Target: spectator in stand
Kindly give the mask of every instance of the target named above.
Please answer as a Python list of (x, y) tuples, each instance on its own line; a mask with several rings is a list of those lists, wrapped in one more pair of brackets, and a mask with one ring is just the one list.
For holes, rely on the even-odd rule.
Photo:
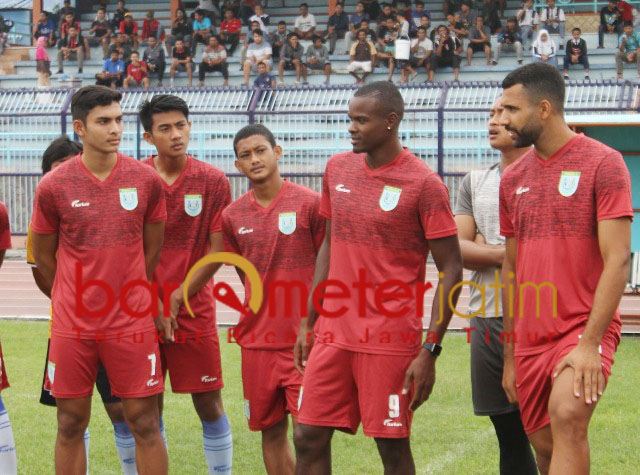
[(46, 50), (47, 44), (47, 36), (40, 36), (37, 40), (37, 47), (35, 56), (36, 60), (36, 69), (38, 76), (38, 87), (51, 87), (50, 76), (51, 76), (50, 63), (50, 58)]
[(197, 44), (200, 43), (207, 45), (210, 37), (215, 32), (210, 19), (211, 18), (205, 17), (204, 12), (197, 9), (194, 15), (195, 17), (193, 24), (193, 31), (191, 48), (192, 56), (196, 53)]
[(270, 70), (272, 65), (272, 50), (271, 45), (264, 40), (262, 31), (258, 28), (252, 32), (253, 42), (248, 46), (246, 54), (246, 59), (243, 64), (244, 74), (243, 84), (248, 85), (249, 81), (249, 77), (252, 69), (257, 71), (257, 64), (263, 62), (267, 65), (267, 69)]
[(349, 19), (347, 15), (344, 11), (344, 6), (340, 3), (336, 3), (334, 14), (329, 17), (328, 24), (328, 28), (324, 36), (324, 40), (328, 40), (330, 45), (329, 50), (329, 54), (334, 54), (336, 44), (338, 39), (342, 39), (346, 37), (346, 34), (349, 30)]
[(450, 14), (454, 14), (455, 12), (460, 11), (462, 3), (462, 0), (445, 0), (443, 4), (443, 12), (445, 16), (445, 17)]
[(625, 1), (619, 1), (617, 4), (618, 9), (620, 12), (620, 18), (622, 23), (629, 21), (633, 22), (634, 18), (634, 12), (633, 14), (634, 7)]
[(40, 37), (44, 37), (46, 41), (46, 47), (51, 47), (55, 45), (56, 39), (56, 29), (54, 24), (48, 13), (43, 10), (40, 14), (38, 22), (34, 26), (34, 30), (33, 35), (36, 40), (40, 38)]
[(414, 69), (424, 68), (428, 78), (430, 56), (433, 51), (433, 42), (427, 37), (427, 30), (421, 26), (418, 29), (416, 38), (411, 41), (411, 49), (410, 64)]
[(101, 85), (112, 88), (122, 87), (124, 76), (126, 70), (124, 61), (120, 58), (117, 50), (113, 49), (110, 53), (110, 57), (104, 60), (103, 71), (96, 75), (97, 85)]
[[(247, 56), (248, 47), (254, 42), (253, 32), (257, 30), (263, 33), (263, 43), (270, 43), (270, 39), (264, 36), (264, 32), (262, 31), (258, 22), (256, 21), (250, 23), (249, 29), (245, 37), (241, 53), (240, 70), (243, 71), (244, 69), (244, 64), (246, 60)], [(272, 58), (273, 56), (273, 49), (272, 51)]]
[(461, 6), (460, 12), (455, 12), (460, 14), (460, 22), (463, 24), (465, 31), (466, 29), (469, 33), (476, 24), (475, 18), (479, 15), (475, 11), (471, 9), (471, 4), (466, 1)]
[(623, 77), (623, 63), (637, 63), (637, 68), (638, 78), (640, 78), (640, 34), (634, 31), (632, 22), (628, 21), (623, 24), (623, 33), (620, 37), (619, 42), (619, 50), (615, 55), (617, 70), (617, 77), (622, 80)]
[(280, 52), (281, 50), (287, 42), (290, 32), (286, 28), (286, 21), (280, 21), (277, 26), (277, 28), (270, 36), (270, 42), (272, 46), (272, 51), (273, 57), (280, 57)]
[(176, 17), (172, 25), (171, 32), (171, 36), (167, 37), (165, 41), (167, 52), (171, 52), (174, 45), (177, 39), (181, 39), (186, 47), (190, 49), (192, 40), (193, 30), (191, 20), (187, 17), (184, 9), (180, 8), (176, 10)]
[(127, 68), (127, 73), (123, 83), (123, 88), (127, 89), (132, 85), (142, 85), (144, 89), (148, 89), (149, 85), (148, 71), (147, 66), (144, 62), (140, 61), (139, 53), (135, 50), (131, 55), (131, 63)]
[(199, 0), (197, 10), (202, 11), (203, 15), (209, 18), (212, 24), (216, 23), (215, 22), (216, 16), (216, 12), (219, 13), (218, 1), (208, 0)]
[(345, 37), (345, 50), (348, 55), (351, 48), (352, 43), (357, 39), (357, 33), (360, 28), (362, 20), (366, 20), (368, 22), (370, 19), (369, 14), (364, 11), (364, 5), (362, 1), (359, 1), (356, 6), (356, 13), (351, 16), (349, 20), (349, 31), (346, 32)]
[(365, 31), (366, 35), (366, 40), (374, 44), (374, 47), (377, 43), (377, 36), (375, 31), (369, 27), (369, 23), (371, 23), (367, 20), (362, 20), (361, 24), (360, 29), (361, 30)]
[(137, 22), (133, 18), (132, 13), (128, 12), (125, 15), (124, 20), (120, 24), (119, 28), (119, 32), (125, 34), (125, 41), (131, 45), (133, 49), (137, 49), (139, 44), (138, 30), (138, 26)]
[(585, 77), (585, 80), (589, 80), (589, 62), (587, 52), (587, 45), (585, 40), (581, 38), (581, 29), (576, 27), (572, 31), (572, 39), (567, 42), (566, 49), (566, 53), (564, 59), (564, 66), (563, 71), (564, 79), (568, 81), (569, 77), (568, 74), (569, 66), (573, 64), (579, 64), (583, 65)]
[(83, 71), (84, 51), (84, 41), (76, 26), (70, 26), (68, 35), (60, 42), (60, 49), (57, 54), (58, 66), (58, 74), (63, 74), (63, 60), (77, 59), (78, 63), (78, 72), (80, 75)]
[(598, 33), (599, 44), (598, 47), (600, 49), (604, 48), (604, 34), (615, 34), (619, 35), (622, 31), (622, 24), (621, 13), (617, 6), (616, 0), (609, 0), (608, 5), (603, 8), (600, 13), (600, 23)]
[(166, 66), (165, 53), (161, 43), (152, 35), (148, 40), (148, 45), (143, 54), (143, 60), (147, 65), (149, 74), (157, 74), (158, 78), (158, 87), (162, 86)]
[(451, 35), (446, 26), (440, 25), (437, 30), (437, 34), (434, 43), (434, 53), (430, 56), (429, 75), (428, 81), (433, 81), (436, 70), (443, 67), (452, 67), (454, 72), (454, 81), (458, 81), (461, 59), (460, 55), (462, 51), (462, 43), (460, 39)]
[(102, 6), (98, 10), (96, 19), (93, 21), (89, 30), (89, 35), (88, 41), (90, 47), (95, 47), (101, 45), (103, 50), (103, 59), (108, 57), (107, 53), (112, 34), (110, 23), (106, 18), (106, 10)]
[(491, 31), (489, 27), (484, 24), (484, 20), (482, 16), (477, 16), (475, 19), (475, 26), (471, 28), (469, 36), (469, 42), (466, 53), (467, 59), (467, 66), (471, 66), (472, 57), (474, 53), (484, 51), (487, 66), (491, 64)]
[(551, 64), (557, 67), (558, 65), (557, 56), (557, 48), (555, 42), (550, 37), (549, 33), (545, 30), (541, 29), (536, 40), (532, 46), (532, 62), (543, 62)]
[(259, 24), (261, 29), (265, 35), (268, 35), (269, 33), (270, 16), (264, 12), (264, 7), (260, 4), (256, 4), (254, 8), (254, 15), (250, 17), (249, 21), (252, 22), (257, 21)]
[(255, 11), (254, 10), (254, 6), (256, 2), (253, 0), (242, 0), (239, 5), (239, 11), (238, 15), (242, 20), (244, 25), (250, 25), (250, 17), (254, 15)]
[(520, 29), (523, 46), (524, 47), (527, 40), (533, 40), (536, 17), (536, 14), (533, 9), (533, 0), (525, 0), (525, 1), (521, 9), (517, 12), (516, 17)]
[(119, 31), (120, 25), (122, 21), (124, 21), (126, 13), (130, 12), (125, 6), (124, 0), (120, 0), (117, 2), (118, 8), (113, 12), (112, 27), (112, 31), (116, 32)]
[(70, 14), (75, 17), (76, 15), (75, 8), (70, 5), (70, 0), (64, 0), (63, 5), (63, 7), (59, 9), (58, 14), (60, 18), (65, 18), (66, 14)]
[[(351, 46), (350, 55), (350, 62), (348, 66), (348, 71), (356, 80), (356, 84), (364, 83), (367, 76), (372, 73), (375, 64), (377, 52), (374, 43), (368, 40), (367, 39), (367, 31), (363, 29), (358, 30), (357, 41)], [(359, 71), (363, 73), (362, 77), (358, 76)]]
[(81, 27), (80, 22), (76, 20), (74, 14), (71, 12), (67, 12), (64, 17), (64, 21), (60, 27), (60, 40), (58, 46), (62, 45), (62, 40), (67, 38), (69, 36), (70, 28), (71, 26), (75, 27), (77, 31), (79, 36), (81, 36), (83, 42), (84, 52), (83, 50), (84, 59), (90, 59), (90, 50), (88, 40), (88, 38), (83, 37), (81, 34)]
[(323, 44), (322, 38), (318, 36), (315, 36), (312, 45), (308, 46), (304, 58), (304, 63), (302, 68), (303, 78), (303, 83), (307, 85), (307, 79), (308, 69), (319, 71), (324, 71), (325, 75), (325, 86), (330, 83), (331, 70), (332, 70), (329, 58), (329, 52)]
[(506, 29), (499, 33), (497, 39), (497, 44), (494, 51), (493, 65), (497, 65), (499, 60), (500, 53), (503, 49), (508, 51), (512, 50), (516, 52), (517, 60), (520, 66), (523, 62), (523, 51), (522, 38), (517, 28), (517, 22), (515, 18), (510, 18), (507, 23)]
[(410, 38), (417, 38), (417, 29), (421, 26), (422, 16), (427, 16), (430, 20), (431, 14), (429, 11), (424, 9), (424, 3), (420, 0), (415, 3), (415, 9), (411, 12), (410, 29)]
[(459, 13), (458, 11), (456, 14), (449, 14), (447, 17), (448, 25), (447, 25), (449, 33), (457, 38), (462, 42), (464, 38), (468, 36), (469, 32), (464, 26), (460, 20)]
[(390, 17), (384, 23), (380, 24), (376, 33), (377, 37), (377, 59), (382, 63), (386, 64), (389, 71), (387, 80), (392, 81), (395, 64), (395, 40), (397, 39), (398, 31), (394, 19)]
[(162, 42), (165, 38), (165, 34), (164, 27), (154, 17), (154, 12), (151, 10), (149, 10), (143, 23), (142, 33), (141, 38), (143, 44), (147, 44), (146, 43), (150, 37), (155, 37), (158, 42)]
[(560, 50), (564, 49), (565, 31), (565, 15), (563, 9), (555, 6), (555, 0), (547, 0), (547, 7), (541, 10), (540, 19), (540, 27), (545, 29), (550, 33), (559, 33), (561, 39)]
[(500, 18), (499, 3), (495, 0), (483, 0), (483, 2), (480, 13), (484, 20), (484, 24), (490, 28), (492, 34), (499, 32), (502, 28), (502, 24)]
[(115, 38), (113, 43), (109, 47), (107, 54), (107, 58), (111, 58), (111, 54), (114, 50), (118, 54), (118, 58), (123, 60), (126, 69), (130, 61), (130, 56), (132, 52), (131, 47), (126, 41), (126, 36), (122, 33), (118, 33)]
[(360, 0), (363, 4), (364, 8), (364, 12), (368, 14), (370, 19), (374, 19), (378, 17), (381, 11), (380, 6), (377, 0)]
[(295, 70), (296, 74), (296, 84), (299, 84), (302, 70), (304, 51), (303, 47), (299, 42), (298, 36), (294, 31), (289, 37), (287, 42), (281, 52), (279, 64), (279, 76), (280, 84), (284, 86), (284, 70)]
[(205, 49), (202, 56), (202, 61), (199, 68), (199, 86), (204, 88), (205, 82), (205, 76), (207, 72), (219, 72), (222, 74), (224, 81), (223, 85), (228, 87), (228, 80), (229, 76), (226, 50), (223, 45), (221, 45), (217, 36), (213, 35), (209, 38), (209, 43)]
[(254, 82), (254, 87), (263, 88), (276, 88), (276, 81), (268, 71), (265, 62), (259, 62), (257, 66), (258, 74)]
[(192, 87), (192, 70), (193, 72), (192, 54), (181, 39), (176, 39), (172, 54), (172, 61), (170, 69), (170, 84), (173, 88), (176, 71), (186, 71), (188, 80), (188, 85)]
[(395, 26), (398, 32), (397, 38), (404, 39), (409, 39), (410, 24), (405, 15), (405, 13), (401, 13), (399, 12), (396, 17), (397, 21)]
[(430, 19), (427, 15), (423, 15), (420, 20), (420, 27), (425, 29), (427, 37), (428, 38), (430, 39), (433, 44), (435, 34), (437, 31), (437, 29), (431, 25)]
[(376, 21), (378, 27), (382, 25), (387, 23), (388, 20), (392, 20), (395, 23), (397, 19), (392, 9), (391, 5), (387, 3), (382, 3), (382, 12), (377, 16)]
[(317, 26), (315, 16), (309, 13), (307, 3), (300, 4), (300, 16), (297, 17), (295, 21), (294, 28), (296, 33), (300, 39), (312, 39), (315, 33), (316, 27)]
[(225, 19), (221, 22), (220, 29), (220, 42), (227, 47), (228, 56), (232, 56), (234, 53), (239, 43), (242, 25), (241, 20), (235, 17), (232, 9), (227, 9), (225, 12)]

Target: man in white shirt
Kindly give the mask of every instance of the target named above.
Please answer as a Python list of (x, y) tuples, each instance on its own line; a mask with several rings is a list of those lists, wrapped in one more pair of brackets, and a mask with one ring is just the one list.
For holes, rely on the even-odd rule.
[(308, 13), (308, 5), (304, 3), (300, 5), (300, 11), (301, 15), (296, 18), (294, 26), (295, 26), (295, 31), (301, 40), (310, 40), (313, 38), (316, 27), (316, 20), (313, 14)]
[(255, 14), (250, 17), (249, 21), (252, 22), (256, 21), (260, 24), (260, 28), (267, 36), (269, 33), (269, 28), (268, 28), (270, 17), (269, 15), (265, 13), (263, 5), (257, 4), (254, 10)]
[(424, 27), (420, 26), (417, 31), (417, 38), (413, 39), (411, 43), (411, 48), (410, 65), (417, 70), (419, 67), (424, 67), (428, 76), (429, 64), (429, 58), (433, 51), (433, 42), (427, 37), (427, 33)]
[(555, 0), (547, 0), (547, 7), (542, 9), (540, 15), (540, 21), (541, 27), (546, 29), (550, 33), (559, 33), (561, 38), (560, 45), (560, 50), (564, 49), (565, 31), (565, 15), (563, 9), (559, 8), (555, 6)]
[(516, 16), (521, 33), (523, 46), (528, 38), (533, 42), (535, 23), (537, 19), (537, 16), (533, 9), (533, 0), (526, 0), (523, 6), (518, 12)]
[(263, 32), (259, 29), (253, 31), (253, 43), (250, 44), (247, 49), (246, 59), (243, 64), (244, 76), (243, 85), (248, 85), (250, 73), (252, 69), (257, 71), (257, 65), (262, 62), (267, 66), (267, 72), (272, 68), (272, 46), (263, 39)]

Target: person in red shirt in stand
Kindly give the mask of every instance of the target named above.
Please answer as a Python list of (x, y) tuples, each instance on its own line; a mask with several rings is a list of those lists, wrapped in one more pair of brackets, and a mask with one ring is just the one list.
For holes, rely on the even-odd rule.
[(31, 224), (34, 258), (41, 275), (52, 291), (53, 324), (47, 373), (52, 395), (57, 400), (58, 428), (55, 452), (56, 473), (86, 473), (84, 434), (90, 418), (92, 392), (100, 362), (105, 367), (113, 395), (121, 398), (126, 421), (134, 436), (136, 445), (136, 461), (139, 474), (168, 474), (167, 452), (160, 430), (156, 395), (165, 391), (157, 338), (171, 338), (170, 319), (160, 316), (159, 304), (149, 283), (162, 247), (166, 211), (162, 180), (147, 166), (118, 152), (123, 129), (120, 93), (103, 86), (87, 86), (74, 93), (71, 105), (74, 131), (83, 141), (84, 151), (45, 176), (37, 187)]
[(504, 344), (503, 386), (511, 403), (519, 403), (524, 428), (536, 452), (540, 473), (588, 473), (590, 465), (588, 426), (598, 401), (604, 392), (621, 334), (621, 323), (618, 308), (628, 278), (630, 249), (630, 224), (633, 216), (630, 176), (620, 153), (595, 140), (573, 132), (564, 119), (565, 84), (557, 68), (545, 63), (533, 63), (511, 72), (503, 81), (501, 124), (509, 131), (516, 147), (535, 146), (503, 172), (500, 189), (500, 227), (506, 243), (502, 282), (509, 291), (503, 291), (504, 331), (508, 337)]
[[(15, 443), (12, 429), (7, 410), (0, 395), (0, 446), (2, 449), (0, 452), (0, 467), (3, 473), (10, 475), (17, 474), (17, 464)], [(3, 202), (0, 201), (0, 267), (2, 267), (6, 251), (12, 247), (9, 219), (7, 209)], [(0, 344), (0, 393), (5, 389), (11, 387), (7, 378), (1, 342)]]
[(124, 19), (120, 22), (119, 29), (120, 33), (126, 34), (126, 41), (131, 45), (133, 49), (137, 49), (139, 44), (138, 29), (138, 25), (136, 21), (135, 22), (132, 15), (130, 12), (126, 12)]
[[(296, 474), (327, 473), (331, 471), (331, 439), (335, 428), (355, 434), (362, 420), (365, 436), (374, 437), (386, 473), (415, 474), (415, 467), (410, 446), (411, 415), (428, 399), (435, 381), (435, 364), (452, 312), (448, 304), (441, 308), (437, 295), (444, 295), (455, 307), (462, 277), (462, 260), (448, 192), (440, 177), (399, 142), (398, 131), (404, 112), (403, 96), (391, 82), (373, 82), (357, 90), (349, 104), (350, 132), (353, 151), (335, 155), (328, 162), (325, 170), (320, 213), (327, 220), (325, 237), (317, 257), (313, 285), (317, 298), (310, 298), (307, 317), (302, 319), (294, 351), (295, 366), (304, 374), (299, 407), (298, 424), (294, 432), (297, 459)], [(434, 298), (427, 342), (422, 346), (422, 318), (424, 294), (432, 286), (425, 283), (426, 261), (430, 251), (441, 276)]]
[(240, 19), (234, 17), (233, 9), (227, 9), (225, 12), (225, 19), (221, 22), (220, 29), (220, 37), (221, 43), (225, 46), (229, 45), (227, 49), (228, 56), (232, 56), (239, 43), (240, 33), (241, 33), (242, 23)]
[(82, 35), (81, 26), (80, 22), (76, 20), (73, 13), (69, 12), (63, 16), (63, 20), (60, 25), (60, 38), (58, 44), (59, 49), (64, 41), (70, 34), (70, 28), (75, 27), (78, 33), (83, 39), (83, 48), (84, 59), (90, 60), (90, 47), (88, 39)]
[(617, 5), (619, 12), (620, 10), (622, 23), (629, 21), (633, 22), (634, 19), (633, 12), (634, 7), (625, 1), (618, 1)]
[(148, 37), (155, 37), (158, 42), (164, 41), (165, 35), (164, 29), (157, 19), (155, 19), (153, 10), (149, 10), (143, 23), (142, 32), (141, 38), (143, 43), (148, 42)]
[[(195, 159), (186, 153), (190, 134), (189, 109), (184, 100), (174, 95), (155, 95), (151, 100), (144, 103), (140, 110), (140, 120), (144, 128), (144, 139), (156, 147), (158, 153), (143, 162), (162, 179), (168, 214), (163, 245), (158, 265), (153, 275), (153, 282), (158, 283), (165, 301), (169, 297), (171, 306), (171, 316), (177, 325), (173, 342), (165, 342), (160, 345), (163, 373), (170, 372), (172, 392), (190, 394), (196, 411), (202, 423), (204, 454), (210, 473), (231, 473), (233, 444), (229, 422), (223, 408), (221, 393), (223, 385), (219, 339), (216, 324), (212, 277), (220, 265), (208, 266), (196, 272), (187, 289), (190, 305), (196, 318), (191, 317), (183, 304), (183, 285), (188, 271), (205, 255), (221, 251), (223, 246), (221, 217), (223, 209), (231, 202), (230, 187), (225, 174), (217, 168)], [(163, 413), (163, 398), (159, 397), (159, 411)], [(170, 298), (165, 290), (167, 285), (171, 286)]]
[[(242, 128), (234, 137), (235, 167), (251, 181), (251, 189), (227, 208), (223, 213), (223, 232), (226, 251), (238, 254), (249, 260), (257, 269), (267, 297), (257, 314), (250, 313), (249, 308), (233, 331), (233, 336), (242, 349), (242, 376), (246, 413), (250, 430), (262, 432), (263, 459), (268, 474), (293, 474), (295, 463), (288, 439), (288, 412), (295, 423), (298, 413), (297, 407), (302, 377), (293, 365), (293, 348), (312, 282), (316, 256), (325, 235), (325, 220), (319, 215), (320, 196), (317, 192), (282, 179), (277, 165), (283, 153), (270, 130), (259, 123)], [(238, 271), (245, 288), (245, 302), (249, 301), (251, 288), (242, 271)], [(283, 287), (294, 282), (293, 288)]]
[(146, 90), (149, 86), (150, 82), (148, 76), (148, 69), (146, 63), (140, 60), (139, 53), (135, 51), (130, 55), (131, 63), (127, 68), (127, 76), (124, 80), (123, 84), (123, 88), (126, 89), (131, 85), (142, 85)]

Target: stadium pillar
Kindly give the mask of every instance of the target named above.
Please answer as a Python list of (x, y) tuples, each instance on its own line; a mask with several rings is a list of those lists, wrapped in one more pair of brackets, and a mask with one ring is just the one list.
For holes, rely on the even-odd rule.
[(338, 2), (338, 0), (329, 0), (329, 15), (333, 15), (335, 11), (335, 7)]
[(180, 1), (178, 0), (171, 0), (170, 2), (171, 20), (172, 24), (175, 19), (176, 13), (176, 11), (179, 7)]
[[(41, 13), (43, 9), (43, 0), (33, 0), (32, 17), (32, 24), (35, 24), (38, 20)], [(36, 40), (34, 37), (32, 40), (32, 45), (36, 46)]]

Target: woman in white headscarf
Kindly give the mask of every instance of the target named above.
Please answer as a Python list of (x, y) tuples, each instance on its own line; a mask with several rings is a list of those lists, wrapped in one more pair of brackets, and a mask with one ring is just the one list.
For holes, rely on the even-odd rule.
[(532, 45), (532, 62), (544, 62), (558, 66), (558, 62), (556, 54), (557, 50), (556, 43), (551, 39), (547, 30), (541, 29), (538, 34), (537, 38)]

